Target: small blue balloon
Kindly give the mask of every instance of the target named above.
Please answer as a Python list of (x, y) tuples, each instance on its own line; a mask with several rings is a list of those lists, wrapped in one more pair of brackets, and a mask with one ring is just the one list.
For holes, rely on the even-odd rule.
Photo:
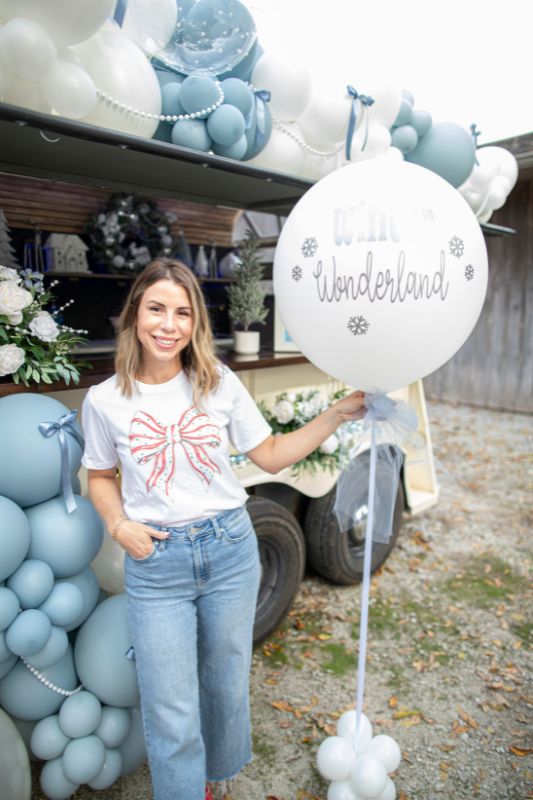
[(122, 757), (118, 749), (106, 749), (104, 764), (101, 770), (97, 776), (88, 783), (90, 787), (97, 790), (108, 788), (120, 777), (122, 768)]
[(248, 54), (230, 70), (219, 75), (219, 80), (224, 80), (228, 78), (238, 78), (243, 81), (250, 82), (252, 77), (253, 71), (257, 62), (264, 53), (263, 49), (257, 40), (256, 40)]
[(219, 97), (219, 91), (215, 82), (212, 78), (199, 76), (188, 76), (180, 86), (179, 100), (182, 107), (186, 113), (194, 113), (208, 108), (218, 101)]
[(20, 610), (20, 605), (18, 597), (9, 588), (2, 586), (4, 587), (0, 587), (0, 631), (5, 630), (13, 621)]
[(234, 106), (239, 109), (246, 119), (251, 112), (254, 105), (254, 98), (251, 88), (243, 81), (236, 78), (229, 78), (221, 82), (221, 87), (224, 94), (224, 103)]
[(179, 99), (182, 85), (177, 82), (168, 82), (162, 89), (162, 109), (161, 113), (164, 115), (177, 115), (186, 113)]
[(6, 637), (5, 632), (0, 632), (0, 663), (10, 658), (13, 654), (9, 648), (6, 643)]
[(235, 106), (224, 103), (213, 112), (207, 119), (207, 130), (211, 139), (219, 145), (230, 146), (234, 144), (244, 135), (245, 129), (245, 120), (243, 114)]
[(68, 780), (63, 770), (62, 757), (47, 761), (44, 765), (40, 775), (40, 785), (45, 795), (52, 800), (67, 800), (79, 788), (79, 784), (74, 783)]
[(66, 582), (56, 583), (52, 590), (40, 608), (50, 619), (53, 625), (60, 626), (68, 625), (78, 618), (82, 611), (83, 607), (83, 597), (80, 589), (73, 583)]
[[(19, 659), (14, 667), (0, 681), (0, 703), (10, 715), (25, 720), (38, 720), (44, 717), (57, 712), (65, 697), (46, 686), (34, 677), (23, 663)], [(69, 691), (75, 690), (77, 683), (77, 678), (74, 666), (72, 649), (70, 645), (64, 657), (41, 673), (49, 682), (62, 689)]]
[(67, 698), (62, 705), (59, 712), (59, 725), (64, 734), (72, 738), (78, 738), (88, 736), (94, 732), (100, 723), (102, 715), (102, 707), (100, 702), (96, 696), (90, 692), (86, 691), (82, 691)]
[[(30, 528), (26, 516), (16, 503), (6, 497), (0, 496), (0, 579), (3, 580), (12, 574), (22, 563), (28, 551), (30, 543)], [(1, 458), (0, 463), (5, 460)]]
[(70, 740), (63, 732), (59, 725), (59, 718), (57, 714), (46, 717), (36, 723), (32, 731), (30, 741), (30, 746), (33, 753), (39, 758), (43, 760), (49, 760), (57, 758), (61, 756)]
[(411, 116), (410, 124), (416, 131), (419, 137), (424, 136), (430, 129), (432, 125), (432, 118), (428, 111), (421, 109), (414, 109)]
[(228, 158), (231, 158), (237, 160), (242, 160), (246, 152), (248, 144), (245, 134), (239, 140), (232, 145), (226, 146), (213, 143), (213, 152), (218, 155)]
[(94, 734), (100, 737), (107, 748), (115, 748), (120, 746), (126, 738), (129, 732), (131, 725), (130, 715), (128, 709), (111, 706), (104, 706), (102, 712), (102, 716), (99, 724)]
[(469, 132), (457, 124), (448, 122), (440, 122), (434, 124), (426, 135), (421, 138), (415, 150), (406, 156), (406, 160), (424, 167), (438, 174), (456, 188), (460, 186), (469, 176), (475, 163), (475, 146), (472, 137)]
[(72, 740), (67, 746), (62, 756), (63, 769), (67, 778), (74, 783), (87, 783), (94, 779), (102, 769), (105, 759), (105, 748), (103, 743), (97, 736), (92, 735)]
[(409, 124), (411, 117), (413, 108), (411, 101), (404, 96), (401, 101), (400, 105), (400, 109), (396, 118), (393, 124), (393, 127)]
[(391, 137), (391, 144), (398, 149), (405, 155), (413, 151), (417, 145), (418, 141), (418, 136), (414, 128), (409, 125), (403, 125), (393, 129)]
[(66, 579), (57, 581), (57, 583), (67, 582), (75, 585), (80, 589), (83, 599), (83, 607), (79, 616), (69, 624), (63, 626), (67, 632), (71, 631), (77, 628), (86, 620), (97, 604), (100, 590), (97, 577), (91, 567), (87, 567), (80, 572), (70, 576)]
[(7, 630), (5, 636), (7, 645), (11, 652), (19, 656), (27, 657), (36, 653), (44, 647), (48, 640), (51, 634), (51, 624), (49, 619), (46, 614), (36, 609), (29, 609), (21, 612)]
[(172, 143), (172, 124), (167, 122), (159, 122), (158, 126), (152, 137), (153, 139), (169, 143)]
[(7, 585), (17, 596), (23, 609), (33, 608), (40, 605), (48, 596), (52, 590), (54, 582), (54, 575), (49, 565), (42, 560), (29, 558), (24, 561), (21, 565), (11, 576), (7, 581)]
[(206, 152), (210, 150), (211, 146), (211, 141), (208, 134), (205, 121), (199, 120), (181, 120), (175, 123), (172, 129), (172, 142), (176, 145)]
[(0, 680), (9, 673), (14, 666), (18, 659), (16, 655), (12, 654), (7, 659), (0, 661)]
[(252, 114), (252, 118), (250, 126), (246, 129), (245, 134), (247, 141), (247, 149), (242, 160), (250, 160), (260, 153), (266, 147), (272, 131), (272, 117), (268, 103), (258, 100), (257, 107)]
[(60, 660), (66, 654), (68, 647), (68, 637), (66, 632), (63, 628), (52, 625), (50, 637), (43, 648), (33, 655), (26, 659), (30, 665), (39, 670), (45, 669), (47, 667), (51, 666)]
[(142, 718), (140, 707), (130, 708), (131, 726), (128, 736), (119, 748), (122, 758), (122, 776), (129, 774), (138, 768), (146, 759), (147, 755)]

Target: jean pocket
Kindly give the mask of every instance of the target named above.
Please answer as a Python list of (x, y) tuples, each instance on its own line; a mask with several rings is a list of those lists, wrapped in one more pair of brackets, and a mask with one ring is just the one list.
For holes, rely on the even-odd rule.
[(146, 556), (142, 558), (136, 558), (127, 553), (128, 557), (135, 563), (145, 563), (152, 560), (158, 551), (158, 547), (153, 543), (152, 551)]
[(237, 543), (243, 541), (254, 534), (252, 522), (248, 513), (244, 508), (239, 510), (230, 515), (228, 519), (224, 521), (222, 528), (223, 536), (225, 540), (231, 543)]

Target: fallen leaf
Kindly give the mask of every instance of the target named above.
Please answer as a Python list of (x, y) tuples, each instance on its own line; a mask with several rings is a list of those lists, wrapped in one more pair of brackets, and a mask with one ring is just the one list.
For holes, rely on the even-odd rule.
[(396, 708), (398, 705), (398, 700), (395, 696), (391, 696), (388, 701), (388, 704), (390, 708)]
[(513, 753), (513, 754), (517, 756), (522, 757), (529, 755), (533, 753), (533, 748), (524, 748), (513, 745), (509, 745), (509, 751)]
[(287, 712), (291, 713), (295, 710), (291, 705), (284, 701), (273, 701), (269, 704), (278, 710)]

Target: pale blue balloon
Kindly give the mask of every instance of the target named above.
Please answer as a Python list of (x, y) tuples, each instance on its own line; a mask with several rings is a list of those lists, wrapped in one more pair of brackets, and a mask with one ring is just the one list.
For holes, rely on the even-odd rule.
[(139, 702), (139, 698), (135, 662), (125, 656), (131, 646), (127, 621), (127, 599), (124, 593), (109, 597), (98, 606), (79, 630), (75, 645), (75, 662), (79, 677), (85, 688), (94, 693), (102, 703), (122, 707), (134, 706)]
[(173, 144), (205, 152), (209, 151), (211, 147), (211, 141), (207, 132), (206, 124), (203, 120), (181, 120), (175, 123), (173, 127), (171, 136)]
[(242, 160), (250, 160), (260, 153), (266, 146), (270, 137), (272, 129), (272, 117), (268, 103), (261, 102), (260, 107), (261, 120), (258, 120), (257, 111), (254, 109), (252, 116), (251, 123), (245, 132), (247, 143), (247, 149)]
[(3, 585), (0, 589), (0, 631), (5, 630), (15, 618), (20, 610), (20, 605), (18, 597), (8, 588)]
[[(0, 496), (0, 579), (3, 580), (9, 576), (20, 566), (28, 551), (30, 543), (30, 528), (25, 514), (16, 503), (6, 497)], [(0, 464), (6, 459), (0, 459)], [(2, 401), (0, 399), (0, 410)]]
[(213, 143), (213, 152), (217, 155), (238, 160), (242, 160), (246, 152), (248, 144), (245, 134), (238, 141), (233, 144), (228, 146), (220, 145)]
[[(45, 686), (35, 677), (29, 671), (22, 661), (18, 660), (14, 667), (0, 681), (0, 703), (10, 715), (17, 717), (23, 720), (39, 720), (48, 715), (56, 713), (64, 700), (64, 696)], [(59, 688), (69, 691), (75, 690), (78, 683), (74, 665), (72, 649), (70, 645), (64, 657), (53, 665), (41, 671), (42, 676)]]
[(85, 621), (96, 606), (98, 601), (100, 589), (96, 575), (91, 567), (87, 567), (80, 572), (70, 576), (66, 579), (60, 579), (57, 583), (67, 582), (75, 585), (80, 589), (83, 599), (83, 607), (79, 616), (71, 623), (63, 626), (67, 632), (69, 632), (79, 627)]
[(176, 115), (186, 113), (179, 99), (182, 85), (176, 81), (172, 82), (169, 82), (163, 87), (161, 92), (162, 98), (162, 109), (161, 113), (164, 115)]
[(124, 741), (128, 735), (130, 729), (131, 723), (130, 715), (128, 709), (111, 706), (104, 706), (102, 710), (102, 716), (99, 724), (94, 734), (100, 737), (107, 748), (115, 748), (120, 746)]
[(156, 140), (161, 141), (168, 143), (172, 143), (172, 124), (165, 122), (159, 122), (159, 123), (152, 137), (152, 138)]
[(6, 637), (5, 632), (0, 632), (0, 663), (10, 658), (13, 654), (11, 650), (8, 647), (6, 643)]
[(106, 749), (104, 764), (101, 770), (97, 776), (89, 782), (89, 786), (95, 790), (99, 790), (108, 788), (120, 777), (122, 768), (122, 757), (118, 749)]
[(243, 114), (235, 106), (224, 103), (215, 110), (207, 119), (207, 130), (211, 139), (219, 145), (230, 146), (234, 144), (244, 135), (245, 129), (245, 120)]
[(219, 91), (215, 82), (212, 78), (193, 75), (186, 78), (181, 85), (180, 89), (179, 98), (180, 103), (185, 113), (194, 113), (208, 108), (214, 104), (219, 98)]
[(61, 756), (45, 763), (40, 775), (40, 785), (45, 795), (52, 800), (67, 800), (79, 788), (79, 784), (74, 783), (67, 778), (64, 772)]
[(421, 137), (428, 133), (432, 125), (432, 118), (428, 111), (421, 109), (414, 109), (411, 115), (410, 124), (416, 131), (419, 137)]
[(167, 71), (165, 70), (155, 69), (155, 73), (158, 79), (161, 89), (169, 83), (181, 83), (184, 78), (174, 72)]
[(96, 777), (103, 767), (105, 759), (105, 748), (103, 743), (97, 736), (92, 735), (73, 740), (67, 746), (62, 756), (63, 769), (67, 778), (74, 783), (88, 783)]
[(37, 757), (32, 753), (30, 745), (31, 734), (36, 723), (33, 721), (29, 721), (21, 720), (15, 717), (10, 717), (18, 730), (24, 742), (30, 761), (38, 761)]
[(34, 608), (42, 603), (48, 596), (52, 590), (54, 583), (54, 575), (49, 565), (40, 559), (27, 558), (11, 576), (7, 582), (7, 587), (13, 591), (19, 599), (21, 607), (24, 609)]
[(413, 151), (417, 145), (418, 141), (418, 136), (415, 129), (410, 125), (403, 125), (393, 129), (391, 136), (391, 144), (398, 149), (405, 155)]
[(88, 566), (97, 554), (102, 543), (104, 533), (102, 521), (91, 502), (87, 498), (76, 496), (77, 507), (70, 515), (67, 511), (62, 497), (57, 497), (27, 509), (26, 514), (30, 524), (31, 538), (29, 557), (43, 560), (51, 567), (56, 577), (65, 577), (73, 575)]
[(440, 122), (434, 124), (425, 136), (420, 139), (418, 145), (414, 151), (406, 156), (406, 160), (424, 167), (438, 174), (452, 185), (457, 188), (466, 180), (473, 168), (475, 161), (475, 146), (472, 137), (468, 131), (455, 123), (447, 122)]
[(404, 98), (410, 103), (411, 107), (413, 107), (415, 102), (415, 98), (413, 93), (409, 90), (404, 89), (403, 91), (402, 89), (402, 97)]
[(412, 103), (409, 99), (403, 96), (401, 102), (399, 111), (397, 116), (393, 124), (393, 127), (409, 124), (411, 117), (413, 108)]
[(0, 661), (0, 680), (10, 672), (18, 660), (18, 657), (13, 654), (6, 659)]
[(68, 648), (68, 637), (64, 628), (52, 625), (50, 637), (43, 648), (39, 651), (26, 659), (30, 665), (39, 670), (42, 670), (54, 664), (64, 656)]
[(229, 78), (221, 82), (221, 87), (224, 94), (224, 103), (234, 106), (239, 109), (246, 119), (251, 112), (254, 105), (254, 98), (253, 93), (247, 83), (237, 78)]
[(80, 589), (73, 583), (67, 581), (60, 583), (56, 583), (46, 600), (41, 604), (40, 609), (47, 614), (53, 625), (62, 626), (68, 625), (78, 618), (83, 609), (83, 597)]
[(29, 758), (24, 742), (16, 726), (6, 713), (0, 709), (0, 789), (2, 800), (30, 800), (31, 788), (31, 778)]
[(100, 723), (102, 715), (102, 707), (100, 702), (96, 696), (90, 692), (86, 691), (82, 691), (67, 698), (62, 705), (59, 712), (59, 725), (64, 734), (72, 738), (78, 738), (88, 736), (94, 732)]
[[(9, 453), (9, 458), (0, 459), (0, 494), (8, 497), (23, 508), (43, 502), (57, 495), (62, 491), (61, 478), (61, 452), (58, 434), (46, 438), (39, 430), (39, 423), (56, 422), (70, 410), (53, 398), (45, 394), (21, 393), (8, 396), (0, 399), (0, 439), (4, 453)], [(82, 448), (73, 435), (65, 433), (70, 461), (70, 474), (72, 480), (79, 470), (81, 463)], [(81, 430), (77, 420), (73, 425), (81, 437)]]
[(43, 760), (49, 760), (57, 758), (61, 756), (70, 740), (70, 738), (64, 734), (59, 725), (59, 716), (56, 714), (44, 718), (36, 723), (31, 733), (30, 744), (31, 750), (35, 756)]
[(40, 651), (44, 647), (51, 635), (51, 624), (48, 616), (38, 609), (29, 609), (21, 612), (7, 630), (5, 634), (5, 639), (7, 646), (11, 652), (19, 656), (28, 657)]
[(147, 755), (142, 718), (140, 707), (130, 708), (131, 725), (129, 733), (126, 739), (119, 748), (122, 758), (122, 776), (129, 774), (134, 771), (147, 760)]
[(252, 77), (253, 71), (258, 60), (265, 53), (257, 39), (248, 54), (237, 64), (231, 69), (219, 75), (219, 80), (223, 80), (234, 77), (250, 83)]

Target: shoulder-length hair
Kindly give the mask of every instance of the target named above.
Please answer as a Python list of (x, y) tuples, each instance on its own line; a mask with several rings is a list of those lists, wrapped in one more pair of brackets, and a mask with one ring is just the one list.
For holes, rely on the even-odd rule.
[(154, 260), (138, 275), (131, 288), (119, 318), (115, 366), (119, 388), (126, 397), (132, 397), (135, 380), (141, 369), (142, 357), (142, 347), (138, 339), (136, 330), (139, 306), (144, 292), (152, 285), (161, 280), (171, 280), (177, 285), (182, 286), (187, 292), (192, 306), (192, 334), (191, 341), (181, 353), (182, 367), (192, 384), (194, 402), (198, 403), (219, 385), (220, 375), (218, 367), (219, 362), (215, 354), (212, 331), (206, 306), (201, 287), (190, 269), (177, 260), (162, 257)]

